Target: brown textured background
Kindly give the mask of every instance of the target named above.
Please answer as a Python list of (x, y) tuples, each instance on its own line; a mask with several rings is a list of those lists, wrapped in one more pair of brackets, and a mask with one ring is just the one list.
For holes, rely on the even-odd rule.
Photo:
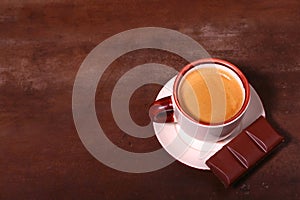
[[(30, 0), (25, 2), (16, 0), (8, 1), (0, 1), (0, 199), (184, 199), (300, 199), (300, 181), (299, 164), (300, 112), (300, 59), (299, 55), (300, 29), (300, 2), (296, 0), (246, 1), (193, 1), (136, 1), (52, 1)], [(79, 138), (73, 122), (71, 103), (72, 89), (77, 70), (88, 53), (98, 44), (110, 36), (129, 29), (149, 26), (163, 27), (179, 31), (198, 41), (212, 56), (228, 60), (240, 67), (261, 97), (267, 113), (267, 118), (276, 130), (286, 137), (286, 143), (268, 159), (232, 188), (226, 189), (210, 172), (197, 170), (176, 162), (161, 170), (143, 174), (133, 174), (116, 171), (107, 167), (92, 157), (84, 147)], [(146, 152), (161, 148), (156, 138), (140, 139), (132, 137), (122, 132), (114, 123), (110, 109), (110, 96), (115, 83), (125, 72), (137, 65), (152, 62), (156, 62), (172, 66), (178, 70), (187, 63), (177, 56), (157, 50), (139, 50), (122, 56), (113, 63), (100, 81), (96, 97), (96, 107), (99, 120), (108, 137), (121, 148), (135, 152)], [(161, 86), (155, 85), (147, 85), (137, 90), (131, 98), (130, 113), (137, 124), (144, 125), (148, 123), (147, 107), (153, 101)]]

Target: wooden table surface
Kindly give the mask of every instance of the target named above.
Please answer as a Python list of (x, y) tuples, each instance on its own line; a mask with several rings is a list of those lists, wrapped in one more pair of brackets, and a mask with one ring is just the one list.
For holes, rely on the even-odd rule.
[[(189, 199), (300, 199), (300, 181), (299, 165), (300, 112), (300, 58), (299, 53), (300, 31), (300, 4), (299, 0), (251, 1), (197, 1), (148, 1), (56, 1), (29, 0), (25, 2), (16, 0), (4, 1), (0, 2), (0, 173), (0, 199)], [(87, 151), (80, 139), (75, 127), (72, 114), (72, 92), (76, 74), (82, 62), (93, 48), (106, 39), (123, 31), (141, 27), (162, 27), (178, 31), (189, 36), (202, 45), (211, 56), (228, 60), (241, 68), (262, 99), (268, 120), (276, 130), (286, 138), (286, 142), (274, 153), (237, 184), (226, 190), (211, 172), (194, 169), (176, 161), (164, 168), (147, 173), (126, 173), (111, 168), (98, 161)], [(95, 105), (99, 122), (108, 138), (119, 147), (128, 151), (140, 153), (153, 151), (162, 148), (155, 136), (144, 139), (128, 135), (118, 127), (114, 120), (110, 107), (111, 94), (118, 79), (135, 66), (147, 63), (161, 63), (179, 70), (188, 62), (178, 56), (164, 51), (151, 49), (143, 49), (128, 53), (116, 59), (103, 74), (97, 88)], [(129, 110), (133, 120), (140, 125), (149, 124), (148, 107), (155, 98), (162, 86), (155, 84), (148, 84), (136, 90), (130, 100)], [(162, 76), (161, 81), (167, 81), (170, 77)]]

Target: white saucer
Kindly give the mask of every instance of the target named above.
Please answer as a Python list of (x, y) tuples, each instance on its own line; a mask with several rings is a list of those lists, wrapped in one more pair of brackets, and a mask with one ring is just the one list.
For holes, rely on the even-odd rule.
[[(260, 115), (265, 116), (264, 108), (260, 99), (258, 95), (252, 86), (250, 86), (251, 97), (250, 98), (250, 103), (242, 121), (240, 125), (235, 129), (233, 131), (232, 135), (222, 141), (214, 143), (210, 142), (201, 141), (193, 138), (188, 135), (183, 133), (178, 125), (174, 123), (153, 123), (155, 133), (160, 143), (167, 152), (173, 157), (183, 163), (189, 166), (196, 168), (206, 170), (210, 170), (205, 163), (208, 159), (230, 141), (239, 133), (245, 128), (255, 121)], [(158, 95), (156, 99), (159, 99), (168, 96), (172, 95), (173, 85), (175, 80), (175, 76), (169, 80), (161, 90)]]

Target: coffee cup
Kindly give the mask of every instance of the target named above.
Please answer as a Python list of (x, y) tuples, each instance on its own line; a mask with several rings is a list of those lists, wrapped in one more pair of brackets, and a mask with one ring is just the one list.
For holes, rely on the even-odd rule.
[(224, 60), (212, 58), (198, 60), (187, 65), (179, 72), (175, 79), (172, 95), (155, 101), (150, 107), (149, 111), (149, 115), (153, 122), (160, 123), (176, 123), (184, 133), (189, 135), (195, 139), (207, 141), (219, 141), (224, 139), (229, 136), (242, 120), (250, 101), (250, 89), (249, 84), (245, 76), (236, 66), (229, 62)]

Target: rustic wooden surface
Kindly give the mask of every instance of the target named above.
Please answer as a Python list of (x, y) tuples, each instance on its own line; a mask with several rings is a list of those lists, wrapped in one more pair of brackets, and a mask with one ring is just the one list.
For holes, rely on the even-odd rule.
[[(300, 31), (300, 4), (298, 0), (253, 1), (242, 3), (230, 0), (225, 3), (221, 1), (188, 1), (182, 4), (177, 1), (56, 1), (29, 0), (25, 2), (16, 0), (10, 1), (0, 1), (0, 172), (0, 199), (185, 199), (300, 199), (300, 181), (299, 167), (300, 96), (300, 58), (299, 53)], [(173, 163), (167, 167), (151, 173), (135, 174), (120, 172), (104, 165), (91, 156), (80, 141), (72, 118), (72, 89), (76, 74), (83, 60), (95, 46), (110, 36), (129, 29), (148, 26), (163, 27), (179, 31), (195, 39), (213, 56), (231, 61), (240, 67), (259, 94), (264, 104), (267, 114), (267, 118), (276, 130), (286, 137), (286, 143), (268, 159), (232, 188), (226, 189), (210, 172), (193, 169), (178, 162)], [(113, 119), (110, 108), (110, 95), (117, 80), (127, 71), (137, 65), (152, 62), (164, 63), (179, 70), (186, 62), (180, 58), (162, 51), (148, 49), (132, 52), (121, 57), (113, 63), (100, 81), (96, 97), (96, 107), (99, 120), (108, 137), (121, 148), (135, 152), (146, 152), (161, 148), (156, 138), (143, 139), (135, 138), (124, 133), (118, 128)], [(162, 87), (158, 85), (147, 85), (137, 90), (133, 95), (130, 102), (130, 113), (137, 124), (144, 125), (148, 123), (147, 108)]]

